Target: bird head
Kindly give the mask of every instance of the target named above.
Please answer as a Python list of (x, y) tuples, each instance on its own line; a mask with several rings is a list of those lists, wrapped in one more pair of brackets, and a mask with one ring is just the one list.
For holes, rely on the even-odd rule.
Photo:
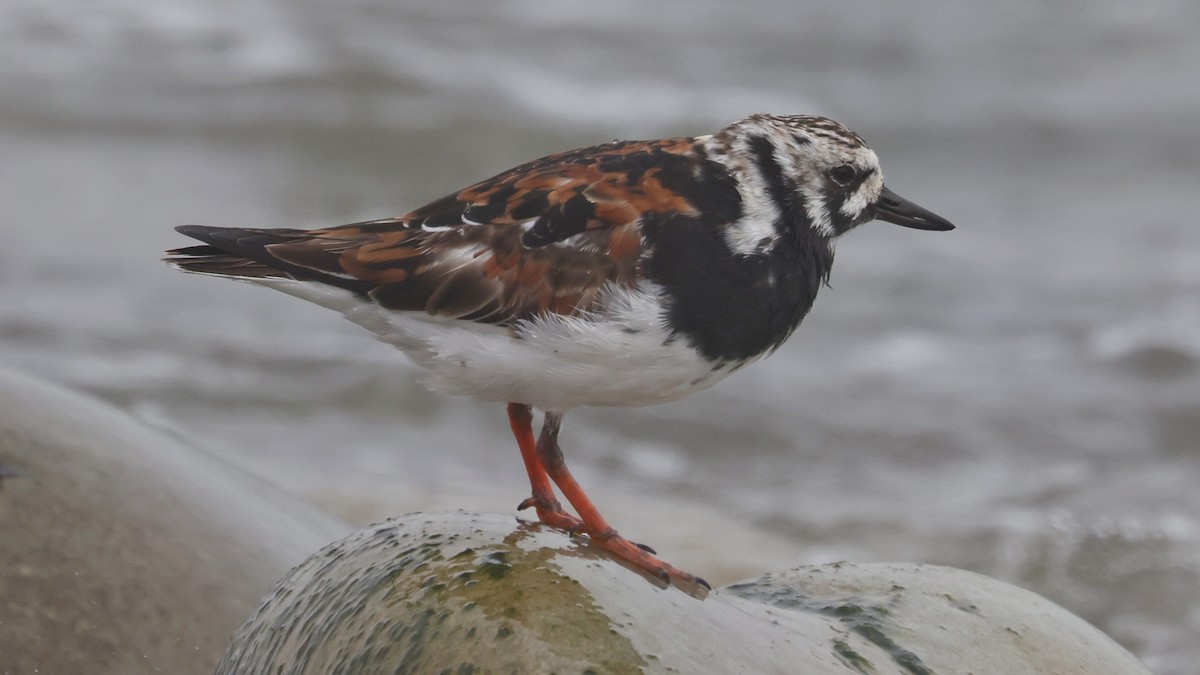
[(730, 125), (715, 137), (725, 143), (730, 167), (742, 175), (744, 201), (750, 202), (748, 212), (761, 211), (760, 216), (783, 217), (788, 227), (803, 227), (832, 240), (866, 221), (877, 219), (911, 228), (929, 230), (949, 230), (955, 228), (949, 221), (897, 195), (885, 186), (877, 157), (860, 136), (838, 122), (819, 116), (781, 116), (758, 114)]

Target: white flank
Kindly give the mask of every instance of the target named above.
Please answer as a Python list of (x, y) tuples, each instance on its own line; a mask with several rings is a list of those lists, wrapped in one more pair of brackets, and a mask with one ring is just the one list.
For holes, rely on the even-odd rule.
[(581, 406), (637, 406), (668, 402), (712, 385), (729, 375), (738, 364), (718, 366), (702, 357), (680, 336), (672, 336), (665, 326), (657, 288), (647, 283), (635, 290), (607, 288), (596, 314), (577, 317), (546, 316), (520, 322), (511, 328), (433, 317), (423, 313), (389, 311), (348, 291), (317, 283), (279, 279), (247, 279), (337, 311), (400, 349), (428, 372), (422, 382), (432, 390), (489, 401), (525, 403), (546, 410), (564, 410)]

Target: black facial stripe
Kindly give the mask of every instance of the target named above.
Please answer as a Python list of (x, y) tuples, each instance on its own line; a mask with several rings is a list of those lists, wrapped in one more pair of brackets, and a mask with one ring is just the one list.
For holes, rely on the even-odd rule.
[(780, 210), (780, 219), (775, 226), (780, 235), (787, 236), (789, 229), (792, 236), (798, 236), (811, 229), (812, 224), (806, 209), (802, 203), (797, 203), (801, 198), (791, 181), (784, 174), (782, 168), (774, 157), (775, 148), (772, 142), (764, 136), (755, 136), (748, 141), (753, 163), (767, 184), (768, 192)]
[(760, 174), (767, 182), (768, 190), (776, 203), (784, 207), (789, 198), (789, 192), (781, 167), (774, 156), (775, 148), (772, 142), (764, 136), (751, 137), (749, 143), (754, 163)]
[(874, 175), (878, 170), (874, 167), (870, 167), (865, 170), (858, 173), (855, 180), (848, 186), (847, 191), (849, 193), (856, 191), (870, 176)]
[(847, 219), (841, 210), (850, 192), (846, 192), (838, 191), (828, 196), (825, 203), (835, 230), (841, 231)]

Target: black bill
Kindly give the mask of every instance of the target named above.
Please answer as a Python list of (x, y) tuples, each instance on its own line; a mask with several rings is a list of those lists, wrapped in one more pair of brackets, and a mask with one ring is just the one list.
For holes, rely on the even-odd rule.
[(882, 190), (875, 206), (877, 219), (910, 228), (926, 230), (945, 231), (955, 229), (954, 225), (945, 219), (897, 195), (885, 186)]

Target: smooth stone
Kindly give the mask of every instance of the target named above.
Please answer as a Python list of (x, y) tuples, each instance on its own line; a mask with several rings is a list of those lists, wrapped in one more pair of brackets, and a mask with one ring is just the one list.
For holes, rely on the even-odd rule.
[(159, 432), (94, 399), (24, 375), (0, 371), (0, 667), (3, 673), (176, 674), (211, 673), (234, 631), (288, 569), (324, 545), (352, 529), (266, 483)]
[(957, 569), (928, 565), (839, 563), (799, 568), (720, 588), (702, 601), (625, 567), (581, 540), (540, 525), (502, 516), (461, 513), (411, 514), (365, 528), (323, 549), (293, 570), (236, 634), (217, 674), (264, 672), (293, 674), (426, 672), (431, 673), (540, 672), (647, 673), (696, 672), (900, 674), (953, 673), (1092, 675), (1149, 673), (1135, 657), (1087, 623), (1040, 596), (999, 581)]

